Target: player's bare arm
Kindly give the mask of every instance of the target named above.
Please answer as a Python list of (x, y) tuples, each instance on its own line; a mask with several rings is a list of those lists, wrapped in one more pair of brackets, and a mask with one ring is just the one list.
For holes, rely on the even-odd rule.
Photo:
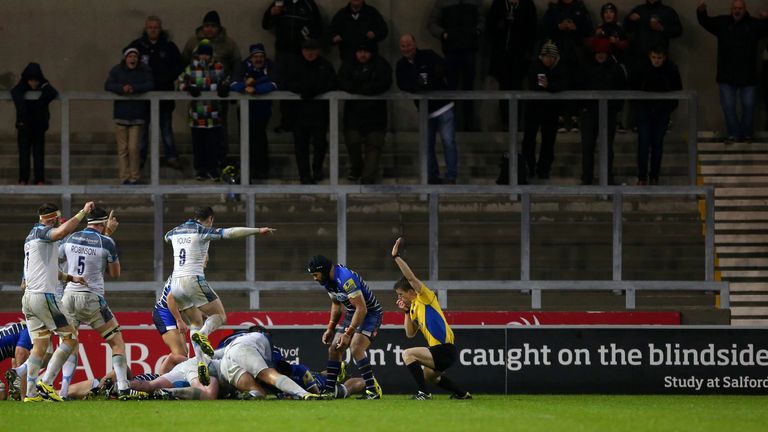
[(330, 318), (328, 326), (322, 337), (323, 344), (328, 345), (332, 342), (334, 335), (336, 326), (341, 316), (341, 304), (337, 300), (333, 299), (331, 305)]
[(400, 258), (399, 251), (400, 245), (403, 239), (400, 236), (396, 241), (392, 249), (391, 255), (394, 259), (404, 277), (408, 280), (411, 286), (415, 290), (417, 294), (421, 291), (422, 282), (417, 278), (408, 265), (401, 256)]
[(276, 229), (268, 227), (260, 227), (256, 228), (244, 227), (234, 227), (232, 228), (226, 228), (223, 233), (223, 238), (228, 239), (237, 239), (244, 238), (249, 236), (258, 235), (268, 235), (276, 233)]
[(50, 237), (52, 241), (58, 241), (64, 239), (68, 235), (74, 232), (80, 222), (92, 211), (95, 206), (94, 202), (90, 201), (85, 204), (82, 210), (81, 210), (74, 216), (58, 227), (53, 229)]

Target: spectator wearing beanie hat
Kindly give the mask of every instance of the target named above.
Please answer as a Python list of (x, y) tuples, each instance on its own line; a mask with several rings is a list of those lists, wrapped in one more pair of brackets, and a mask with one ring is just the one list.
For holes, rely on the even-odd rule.
[[(526, 104), (526, 113), (522, 151), (528, 172), (531, 176), (536, 175), (541, 179), (549, 179), (551, 167), (554, 160), (554, 147), (556, 138), (558, 122), (558, 114), (560, 110), (560, 102), (553, 100), (528, 100)], [(559, 47), (552, 40), (548, 40), (541, 45), (540, 54), (529, 71), (528, 88), (533, 91), (559, 92), (563, 90), (565, 80), (562, 69), (559, 65), (560, 59)], [(541, 129), (541, 146), (538, 161), (535, 154), (536, 138), (539, 129)]]
[(617, 6), (610, 2), (604, 4), (601, 8), (601, 15), (602, 22), (595, 28), (594, 38), (606, 38), (610, 43), (611, 54), (619, 64), (624, 64), (624, 54), (629, 45), (627, 34), (619, 22)]
[[(266, 130), (272, 114), (272, 100), (255, 100), (249, 102), (249, 145), (250, 149), (249, 156), (249, 174), (251, 182), (257, 179), (267, 179), (269, 175), (269, 145)], [(249, 46), (249, 57), (243, 60), (241, 68), (242, 74), (230, 87), (234, 91), (250, 95), (257, 95), (264, 94), (277, 90), (275, 68), (271, 59), (267, 58), (263, 43), (256, 43)]]
[[(142, 131), (148, 112), (148, 102), (133, 100), (115, 100), (114, 105), (113, 117), (116, 124), (116, 138), (118, 149), (118, 156), (119, 178), (124, 185), (134, 185), (140, 182), (140, 151), (139, 144)], [(147, 92), (153, 90), (154, 86), (151, 70), (139, 60), (139, 50), (130, 46), (123, 51), (123, 60), (111, 69), (105, 83), (105, 90), (120, 95), (130, 95)]]
[[(593, 61), (584, 69), (578, 82), (577, 88), (583, 90), (596, 90), (601, 91), (626, 89), (626, 77), (623, 69), (611, 55), (612, 45), (609, 39), (604, 37), (595, 37), (591, 42)], [(580, 129), (582, 144), (582, 176), (581, 181), (583, 185), (591, 185), (594, 181), (594, 155), (599, 133), (599, 114), (597, 101), (581, 101), (580, 118)], [(612, 168), (613, 156), (613, 146), (616, 130), (616, 116), (623, 106), (623, 101), (609, 101), (607, 122), (608, 140), (607, 159), (608, 167), (606, 184), (613, 184)]]

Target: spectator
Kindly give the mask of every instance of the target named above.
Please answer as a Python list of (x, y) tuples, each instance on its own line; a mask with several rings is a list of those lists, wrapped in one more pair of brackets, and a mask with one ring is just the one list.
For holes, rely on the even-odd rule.
[[(162, 28), (162, 20), (156, 16), (148, 16), (145, 21), (145, 27), (142, 37), (133, 41), (131, 45), (139, 50), (141, 61), (151, 69), (156, 91), (173, 91), (175, 80), (182, 71), (184, 67), (179, 50), (175, 43), (171, 41), (168, 32)], [(172, 126), (172, 114), (175, 108), (175, 100), (161, 100), (159, 106), (159, 123), (160, 137), (164, 146), (165, 162), (167, 166), (176, 169), (181, 169), (175, 144)], [(149, 128), (145, 127), (141, 139), (140, 156), (142, 167), (147, 159), (149, 139)]]
[[(428, 29), (432, 35), (440, 40), (445, 58), (445, 73), (448, 89), (453, 90), (473, 90), (476, 73), (476, 58), (480, 43), (481, 33), (484, 27), (484, 16), (481, 12), (482, 0), (435, 0), (429, 19)], [(474, 120), (473, 101), (462, 101), (463, 125), (465, 130), (478, 130), (477, 124)]]
[(350, 0), (348, 4), (337, 12), (332, 19), (329, 29), (329, 37), (332, 44), (339, 46), (339, 53), (342, 61), (353, 60), (356, 55), (357, 48), (363, 43), (374, 42), (369, 45), (374, 54), (378, 53), (378, 44), (387, 37), (389, 29), (387, 24), (377, 9), (369, 5), (363, 0)]
[[(583, 51), (586, 39), (594, 33), (593, 25), (588, 11), (582, 0), (559, 0), (555, 3), (550, 3), (548, 8), (543, 17), (543, 29), (545, 37), (551, 40), (558, 48), (560, 56), (558, 66), (562, 72), (563, 76), (568, 77), (578, 76), (581, 63), (586, 63), (582, 60), (587, 57)], [(559, 132), (565, 132), (577, 128), (578, 121), (577, 112), (577, 104), (573, 101), (566, 101), (561, 104), (562, 113), (559, 122)], [(564, 90), (570, 88), (570, 83), (566, 82)]]
[[(458, 173), (458, 158), (455, 137), (453, 102), (446, 100), (428, 100), (428, 108), (428, 180), (428, 184), (455, 184)], [(412, 93), (447, 90), (444, 60), (432, 50), (418, 49), (414, 36), (410, 34), (404, 34), (399, 40), (401, 56), (396, 66), (396, 78), (398, 87), (404, 91)], [(436, 136), (439, 132), (443, 145), (446, 168), (446, 175), (444, 180), (440, 176), (435, 150)], [(420, 101), (414, 101), (418, 109)]]
[[(384, 145), (387, 122), (387, 104), (385, 100), (351, 100), (344, 103), (344, 135), (350, 158), (350, 171), (348, 180), (365, 184), (375, 183), (379, 173), (379, 158)], [(387, 91), (392, 86), (392, 68), (387, 61), (376, 53), (375, 42), (369, 41), (361, 44), (356, 50), (354, 59), (349, 59), (342, 64), (338, 75), (339, 89), (354, 94), (373, 96)]]
[[(524, 134), (522, 145), (523, 154), (526, 164), (526, 171), (531, 175), (535, 174), (541, 179), (549, 179), (552, 164), (554, 160), (554, 151), (558, 122), (558, 112), (560, 112), (560, 101), (530, 100), (527, 104)], [(530, 70), (528, 77), (528, 87), (533, 91), (559, 92), (563, 90), (565, 81), (563, 69), (559, 66), (560, 56), (558, 47), (553, 41), (547, 40), (541, 47), (539, 57)], [(535, 152), (537, 132), (541, 128), (541, 144), (538, 161)]]
[(624, 28), (628, 32), (630, 41), (627, 61), (630, 69), (636, 65), (648, 65), (648, 54), (650, 50), (660, 46), (668, 52), (670, 39), (676, 38), (682, 35), (682, 26), (677, 12), (672, 8), (663, 4), (661, 0), (647, 0), (642, 4), (634, 7), (624, 21)]
[[(221, 75), (224, 81), (231, 81), (235, 77), (239, 76), (239, 69), (242, 58), (238, 47), (235, 41), (227, 35), (226, 29), (222, 27), (218, 11), (211, 10), (204, 16), (202, 26), (197, 28), (194, 35), (187, 41), (183, 53), (183, 58), (186, 64), (190, 63), (194, 49), (205, 39), (213, 49), (214, 61), (221, 64), (223, 69)], [(220, 134), (216, 150), (215, 159), (219, 169), (226, 165), (226, 160), (229, 148), (228, 141), (227, 121), (229, 109), (229, 103), (221, 103), (220, 108), (220, 124), (216, 129)]]
[[(217, 155), (217, 151), (222, 123), (221, 112), (222, 102), (215, 100), (190, 101), (188, 113), (188, 123), (191, 129), (193, 152), (193, 165), (196, 180), (201, 181), (207, 179), (218, 181), (220, 177)], [(220, 97), (228, 96), (228, 84), (225, 78), (223, 65), (215, 60), (212, 46), (204, 39), (193, 52), (193, 56), (191, 61), (179, 78), (179, 90), (188, 92), (192, 97), (199, 97), (202, 91), (216, 91)]]
[[(523, 82), (531, 63), (531, 59), (536, 37), (537, 16), (535, 6), (532, 0), (494, 0), (487, 15), (485, 34), (491, 50), (490, 65), (490, 74), (498, 81), (500, 90), (521, 90)], [(507, 124), (509, 107), (507, 101), (499, 101), (502, 123)]]
[[(601, 8), (601, 16), (602, 22), (595, 30), (594, 38), (607, 38), (610, 44), (611, 55), (617, 64), (623, 69), (626, 77), (627, 71), (625, 55), (630, 44), (625, 31), (618, 19), (618, 11), (614, 3), (609, 2), (604, 4)], [(625, 110), (624, 113), (617, 113), (617, 116), (622, 118), (623, 121), (617, 122), (617, 131), (620, 133), (626, 133), (625, 127), (628, 123), (629, 114)]]
[[(724, 140), (727, 145), (742, 140), (750, 143), (753, 135), (756, 98), (757, 74), (757, 52), (759, 43), (768, 33), (768, 26), (764, 20), (754, 18), (748, 13), (744, 0), (732, 0), (730, 15), (708, 16), (706, 1), (701, 1), (697, 10), (698, 23), (717, 38), (717, 73), (716, 80), (719, 86), (720, 99), (725, 119), (728, 137)], [(739, 98), (741, 103), (741, 119), (739, 119), (736, 106)]]
[[(137, 185), (140, 181), (140, 161), (139, 146), (140, 136), (147, 117), (148, 109), (148, 102), (136, 100), (115, 100), (114, 105), (114, 112), (113, 117), (116, 124), (116, 138), (118, 149), (118, 158), (119, 178), (124, 185)], [(123, 53), (123, 61), (111, 69), (105, 84), (105, 90), (123, 96), (128, 96), (153, 90), (154, 86), (152, 74), (148, 66), (140, 62), (138, 49), (129, 46)]]
[[(320, 56), (320, 42), (308, 38), (302, 45), (302, 56), (284, 71), (288, 75), (285, 80), (286, 84), (286, 90), (299, 94), (302, 100), (285, 103), (287, 111), (291, 113), (296, 160), (301, 184), (314, 184), (324, 179), (323, 168), (327, 146), (326, 136), (329, 122), (329, 105), (327, 100), (314, 100), (317, 95), (337, 89), (335, 70), (329, 61)], [(312, 167), (310, 172), (310, 143), (314, 148)]]
[[(601, 37), (595, 37), (591, 43), (594, 60), (589, 66), (584, 69), (579, 87), (584, 90), (594, 90), (605, 91), (626, 89), (626, 77), (624, 71), (611, 55), (611, 42), (609, 38)], [(594, 176), (594, 154), (599, 133), (599, 113), (597, 101), (583, 101), (580, 118), (581, 123), (582, 157), (582, 176), (581, 181), (583, 185), (592, 185)], [(607, 154), (608, 166), (608, 173), (607, 184), (613, 184), (612, 166), (613, 162), (613, 146), (616, 130), (616, 115), (621, 109), (623, 101), (613, 100), (608, 102), (607, 134), (608, 142)]]
[[(635, 114), (638, 131), (638, 178), (637, 185), (658, 185), (663, 149), (663, 142), (668, 126), (671, 113), (676, 109), (678, 104), (678, 100), (646, 100), (636, 102)], [(672, 61), (668, 60), (666, 49), (663, 45), (650, 50), (647, 61), (639, 65), (632, 73), (631, 82), (633, 89), (652, 92), (663, 92), (678, 91), (682, 89), (681, 78), (677, 67)], [(649, 150), (650, 152), (650, 173), (649, 170)]]
[[(249, 101), (249, 162), (251, 183), (257, 179), (263, 180), (269, 178), (269, 146), (267, 132), (267, 126), (272, 114), (272, 100), (267, 100)], [(263, 43), (257, 43), (249, 47), (250, 56), (244, 60), (241, 68), (242, 76), (230, 86), (232, 90), (249, 95), (259, 95), (269, 93), (277, 89), (274, 75), (275, 71), (273, 61), (267, 58)]]
[[(30, 182), (30, 153), (33, 159), (34, 169), (34, 182), (38, 185), (45, 184), (44, 148), (45, 142), (45, 133), (49, 127), (49, 103), (59, 95), (57, 91), (44, 76), (39, 63), (29, 63), (25, 68), (17, 85), (12, 88), (11, 93), (16, 109), (16, 119), (17, 139), (19, 154), (19, 176), (18, 183), (23, 186)], [(26, 100), (25, 96), (28, 91), (41, 91), (40, 97), (34, 100)]]
[[(278, 76), (284, 78), (289, 73), (283, 70), (300, 61), (302, 44), (306, 39), (320, 40), (323, 32), (323, 25), (319, 10), (314, 0), (277, 0), (272, 2), (263, 15), (262, 26), (264, 30), (273, 30), (275, 34), (275, 60), (277, 64)], [(290, 122), (292, 115), (288, 108), (292, 105), (284, 101), (280, 103), (280, 110), (281, 114), (280, 123), (274, 131), (278, 132), (288, 131), (292, 129)], [(279, 83), (283, 88), (285, 83)]]

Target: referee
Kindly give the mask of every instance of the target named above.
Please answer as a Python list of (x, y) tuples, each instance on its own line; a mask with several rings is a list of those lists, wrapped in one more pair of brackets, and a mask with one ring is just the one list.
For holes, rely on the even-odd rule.
[(452, 393), (450, 399), (472, 399), (471, 394), (461, 389), (443, 374), (457, 359), (457, 351), (454, 344), (454, 335), (444, 316), (435, 293), (419, 280), (399, 254), (399, 249), (402, 238), (398, 238), (391, 253), (403, 276), (394, 286), (397, 296), (397, 304), (404, 314), (404, 325), (407, 337), (412, 338), (420, 330), (427, 341), (428, 347), (420, 347), (410, 348), (403, 351), (403, 360), (418, 386), (418, 392), (411, 398), (415, 400), (428, 400), (433, 398), (427, 389), (426, 382), (428, 381)]

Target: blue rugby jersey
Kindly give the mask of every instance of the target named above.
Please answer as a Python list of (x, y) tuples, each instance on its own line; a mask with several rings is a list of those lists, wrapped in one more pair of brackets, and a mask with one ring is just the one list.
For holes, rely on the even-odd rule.
[(366, 306), (368, 314), (382, 314), (383, 308), (365, 282), (362, 277), (355, 272), (340, 264), (334, 265), (334, 276), (333, 280), (327, 282), (324, 286), (328, 293), (329, 297), (336, 300), (342, 304), (348, 312), (354, 313), (355, 309), (349, 299), (362, 295)]

